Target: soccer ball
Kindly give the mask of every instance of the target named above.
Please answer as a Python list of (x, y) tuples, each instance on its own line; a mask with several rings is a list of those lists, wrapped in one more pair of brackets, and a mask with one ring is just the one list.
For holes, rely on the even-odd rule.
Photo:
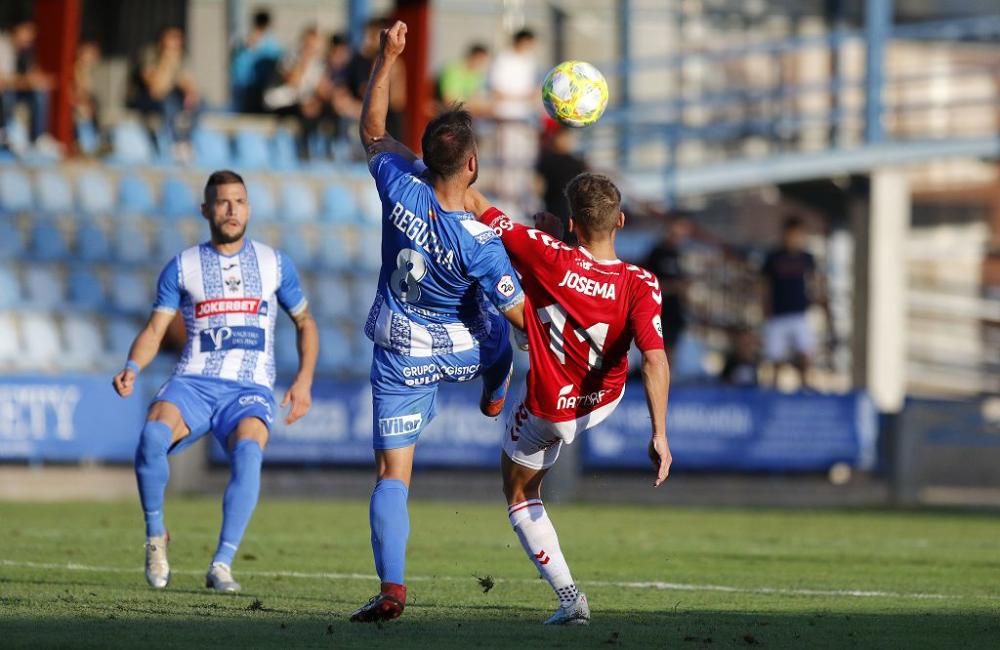
[(542, 88), (543, 101), (546, 109), (551, 117), (566, 126), (577, 128), (588, 126), (597, 122), (604, 113), (609, 97), (608, 87), (604, 76), (591, 64), (581, 61), (570, 60), (558, 64), (545, 77)]

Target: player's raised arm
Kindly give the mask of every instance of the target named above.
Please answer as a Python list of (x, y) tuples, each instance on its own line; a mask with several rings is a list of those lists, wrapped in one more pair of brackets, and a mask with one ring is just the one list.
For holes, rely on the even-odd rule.
[(133, 392), (136, 378), (141, 370), (153, 361), (160, 347), (161, 343), (174, 316), (174, 312), (158, 311), (153, 312), (146, 324), (136, 337), (130, 349), (127, 360), (122, 370), (113, 377), (113, 385), (117, 393), (122, 397), (127, 397)]
[(386, 118), (389, 106), (389, 90), (393, 67), (405, 47), (406, 24), (397, 20), (392, 27), (381, 32), (379, 52), (374, 62), (362, 107), (359, 126), (360, 137), (369, 161), (378, 153), (387, 152), (397, 153), (410, 161), (416, 160), (416, 155), (407, 147), (393, 138), (386, 130)]
[(643, 351), (641, 368), (647, 404), (651, 420), (651, 437), (649, 445), (649, 456), (657, 470), (657, 477), (653, 487), (659, 486), (667, 479), (672, 459), (666, 433), (666, 417), (670, 374), (668, 361), (664, 350), (660, 348)]

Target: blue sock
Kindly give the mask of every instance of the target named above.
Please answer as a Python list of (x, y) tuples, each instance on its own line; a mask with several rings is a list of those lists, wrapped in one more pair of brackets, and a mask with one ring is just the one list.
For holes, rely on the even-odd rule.
[(408, 490), (404, 482), (394, 479), (383, 479), (377, 483), (373, 492), (370, 505), (370, 523), (372, 534), (372, 544), (377, 572), (382, 582), (404, 584), (406, 547), (409, 533), (409, 518), (407, 506)]
[(142, 430), (135, 457), (135, 469), (140, 499), (144, 514), (147, 537), (164, 536), (166, 532), (164, 521), (164, 496), (169, 477), (169, 468), (167, 453), (172, 441), (172, 429), (166, 424), (159, 421), (147, 421)]
[(506, 392), (509, 386), (507, 382), (510, 373), (513, 360), (513, 349), (509, 342), (506, 342), (504, 347), (496, 361), (482, 374), (482, 380), (484, 384), (484, 393), (487, 394), (490, 401), (494, 401), (501, 398)]
[(231, 566), (235, 555), (257, 503), (260, 489), (261, 466), (263, 452), (258, 442), (254, 440), (242, 440), (237, 442), (230, 455), (231, 463), (231, 478), (224, 494), (222, 526), (218, 546), (211, 563), (221, 563)]

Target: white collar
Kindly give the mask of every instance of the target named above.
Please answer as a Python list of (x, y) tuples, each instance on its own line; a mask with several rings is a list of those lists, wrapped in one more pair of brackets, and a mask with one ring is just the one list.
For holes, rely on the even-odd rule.
[(622, 261), (618, 259), (608, 260), (604, 260), (595, 258), (593, 254), (581, 245), (582, 246), (577, 246), (578, 250), (591, 260), (599, 264), (608, 265), (618, 264)]

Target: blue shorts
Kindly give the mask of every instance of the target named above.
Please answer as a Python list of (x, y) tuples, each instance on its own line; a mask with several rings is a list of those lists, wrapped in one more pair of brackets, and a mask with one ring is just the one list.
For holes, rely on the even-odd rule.
[(436, 395), (440, 381), (461, 382), (475, 379), (510, 352), (509, 325), (504, 317), (497, 315), (492, 327), (490, 339), (476, 348), (458, 353), (421, 357), (401, 355), (375, 344), (370, 378), (373, 398), (373, 449), (380, 450), (402, 448), (415, 444), (423, 430), (436, 415)]
[(170, 378), (160, 389), (152, 402), (169, 402), (178, 408), (185, 423), (190, 430), (190, 434), (178, 442), (169, 450), (172, 454), (193, 444), (210, 431), (224, 449), (228, 449), (228, 437), (244, 418), (255, 417), (261, 420), (270, 431), (276, 406), (272, 391), (263, 386), (252, 384), (242, 384), (229, 380), (191, 375), (180, 375)]

